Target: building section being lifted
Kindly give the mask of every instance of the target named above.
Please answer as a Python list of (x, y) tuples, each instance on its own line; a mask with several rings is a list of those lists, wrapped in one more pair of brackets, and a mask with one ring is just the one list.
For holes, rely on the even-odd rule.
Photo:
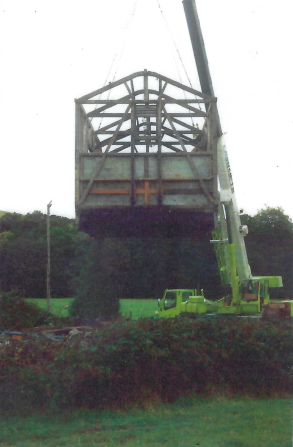
[[(202, 233), (206, 234), (214, 228), (218, 210), (217, 155), (216, 141), (217, 131), (217, 120), (216, 97), (200, 92), (157, 73), (145, 70), (128, 76), (75, 100), (76, 104), (76, 212), (79, 228), (95, 237), (116, 236), (185, 236), (202, 237)], [(102, 94), (108, 92), (107, 99), (101, 99)], [(109, 99), (110, 92), (115, 99)]]

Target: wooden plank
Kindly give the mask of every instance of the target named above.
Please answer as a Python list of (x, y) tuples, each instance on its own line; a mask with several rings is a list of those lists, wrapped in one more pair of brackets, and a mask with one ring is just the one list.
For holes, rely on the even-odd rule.
[(130, 190), (122, 189), (99, 189), (95, 188), (97, 189), (91, 189), (89, 193), (92, 194), (96, 194), (105, 195), (109, 194), (122, 195), (128, 195), (130, 194)]
[(148, 74), (147, 70), (144, 70), (144, 100), (147, 104), (149, 100), (148, 83)]
[(198, 188), (189, 188), (181, 189), (176, 188), (172, 189), (164, 189), (164, 195), (175, 195), (179, 194), (188, 195), (192, 195), (203, 194), (202, 189)]
[[(166, 95), (162, 100), (163, 105), (168, 104), (208, 104), (216, 102), (218, 98), (204, 99), (173, 99), (169, 97), (171, 99), (166, 99)], [(120, 104), (131, 104), (131, 99), (124, 99), (120, 98), (122, 99), (116, 100), (87, 100), (82, 102), (82, 103), (77, 100), (76, 101), (77, 104), (91, 104), (95, 105), (102, 104), (111, 106), (116, 105), (118, 100), (119, 105)], [(149, 103), (150, 105), (159, 103), (157, 99), (149, 99)], [(135, 104), (145, 104), (145, 100), (135, 100)], [(156, 90), (149, 90), (150, 93), (154, 93)]]
[(195, 134), (202, 134), (202, 130), (197, 128), (197, 127), (191, 125), (180, 120), (177, 120), (177, 119), (173, 117), (172, 121), (177, 124), (184, 126), (189, 129)]
[(150, 182), (149, 180), (145, 180), (144, 183), (144, 188), (142, 188), (136, 187), (135, 192), (135, 194), (143, 194), (144, 196), (144, 204), (148, 206), (150, 205), (150, 195), (152, 194), (156, 194), (158, 193), (158, 189), (156, 188), (150, 188)]
[(162, 81), (163, 80), (159, 79), (159, 95), (158, 100), (159, 102), (157, 108), (157, 131), (158, 153), (158, 205), (161, 206), (162, 204), (163, 189), (162, 188), (162, 158), (161, 156), (162, 152), (161, 147), (162, 149), (162, 134), (161, 130), (162, 124), (162, 97), (165, 90), (167, 86), (167, 82), (166, 81), (163, 87), (162, 85)]
[[(133, 79), (130, 80), (131, 85), (132, 95), (132, 99), (135, 99), (135, 90), (134, 86)], [(141, 100), (141, 104), (142, 103), (145, 101)]]
[(162, 141), (162, 145), (176, 152), (182, 152), (182, 149), (177, 148), (174, 146), (173, 145), (171, 142), (167, 143), (169, 142)]
[[(190, 183), (198, 182), (198, 179), (193, 178), (195, 177), (192, 177), (188, 178), (181, 179), (175, 178), (168, 178), (163, 179), (163, 184), (176, 183), (184, 184), (185, 183)], [(123, 183), (127, 183), (130, 181), (126, 179), (116, 178), (112, 178), (110, 179), (95, 179), (93, 183), (95, 186), (95, 184), (104, 183), (114, 183), (118, 182)], [(146, 178), (141, 178), (135, 180), (137, 181), (142, 181), (147, 180), (154, 183), (159, 179), (155, 178)], [(212, 179), (211, 175), (210, 177), (202, 177), (202, 179), (207, 180), (212, 180)], [(90, 180), (88, 179), (81, 179), (81, 182), (87, 182)], [(178, 188), (176, 189), (180, 190), (182, 189)]]
[[(83, 149), (83, 130), (82, 119), (83, 121), (81, 106), (77, 104), (75, 106), (75, 203), (78, 204), (80, 198), (81, 186), (79, 181), (80, 177), (81, 169), (80, 163), (81, 159), (80, 154)], [(77, 221), (79, 218), (79, 214), (76, 206), (76, 211)]]
[[(93, 126), (91, 121), (87, 120), (88, 124), (92, 131), (94, 135), (95, 135), (95, 130)], [(83, 106), (84, 105), (81, 105), (81, 109), (84, 116), (84, 120), (85, 119), (87, 118), (87, 114)], [(97, 144), (99, 141), (99, 140), (98, 136), (95, 136), (95, 137)]]
[[(212, 141), (211, 150), (213, 154), (212, 160), (213, 166), (212, 165), (213, 181), (213, 196), (216, 203), (220, 202), (219, 201), (218, 185), (217, 178), (218, 172), (217, 149), (217, 143), (218, 123), (217, 108), (216, 104), (212, 104), (210, 108), (211, 118), (211, 131)], [(217, 216), (215, 216), (215, 223), (217, 226)]]
[(109, 154), (117, 153), (125, 149), (130, 147), (131, 145), (130, 141), (129, 143), (126, 143), (122, 145), (117, 148), (113, 149), (109, 151)]
[[(109, 124), (110, 125), (103, 126), (105, 127), (98, 129), (100, 130), (95, 131), (95, 134), (103, 134), (104, 131), (113, 127), (113, 126), (120, 125), (118, 124), (122, 121), (120, 120), (118, 120), (114, 122)], [(123, 118), (123, 122), (125, 122), (129, 120), (130, 119), (127, 115), (124, 120)], [(116, 133), (116, 130), (114, 130), (113, 133)]]
[[(108, 85), (101, 88), (81, 97), (75, 100), (78, 103), (84, 103), (84, 101), (88, 100), (98, 95), (124, 83), (128, 81), (137, 77), (145, 75), (145, 71), (139, 71), (141, 72), (136, 72), (132, 74), (114, 82), (108, 84)], [(181, 89), (191, 93), (201, 98), (208, 99), (214, 98), (213, 96), (205, 94), (190, 87), (186, 85), (184, 85), (165, 76), (163, 76), (158, 73), (150, 71), (147, 71), (147, 75), (161, 80), (166, 82)]]
[(132, 104), (131, 109), (131, 195), (130, 199), (132, 208), (135, 204), (135, 186), (134, 182), (135, 174), (135, 153), (134, 155), (135, 147), (135, 135), (136, 115), (135, 106), (136, 105)]
[[(194, 112), (194, 113), (201, 112), (202, 112), (202, 114), (201, 116), (205, 117), (206, 115), (206, 113), (189, 105), (189, 102), (180, 102), (180, 103), (169, 96), (168, 95), (164, 95), (164, 99), (165, 98), (173, 101), (171, 102), (179, 105), (184, 108), (188, 109)], [(167, 100), (166, 103), (167, 105)]]
[[(196, 142), (192, 139), (187, 137), (185, 134), (180, 133), (178, 134), (182, 136), (182, 140), (191, 145), (194, 145), (195, 143)], [(177, 138), (176, 137), (173, 131), (170, 129), (164, 126), (163, 129), (166, 134), (175, 138)]]
[[(112, 137), (110, 142), (102, 156), (102, 157), (100, 162), (94, 171), (90, 180), (87, 186), (83, 192), (81, 199), (79, 203), (82, 204), (84, 201), (89, 191), (90, 190), (94, 180), (98, 175), (102, 168), (105, 162), (106, 157), (113, 141), (115, 141), (116, 136), (118, 133), (124, 121), (124, 117), (122, 117), (118, 126), (117, 127), (116, 131)], [(124, 115), (127, 116), (128, 112), (129, 111), (131, 106), (129, 105)]]
[[(119, 132), (116, 139), (112, 144), (119, 144), (124, 142), (119, 142), (117, 141), (121, 138), (124, 138), (131, 135), (131, 130), (127, 130), (122, 136), (121, 133), (122, 132)], [(106, 145), (110, 142), (111, 138), (107, 138), (107, 139), (101, 141), (99, 147), (101, 147), (101, 148)]]
[[(157, 137), (155, 136), (151, 137), (145, 136), (147, 137), (142, 137), (138, 139), (138, 137), (135, 141), (135, 144), (139, 146), (143, 146), (147, 144), (147, 142), (154, 144), (152, 145), (157, 145)], [(167, 143), (176, 145), (180, 145), (180, 143), (179, 141), (167, 140), (168, 141), (162, 140), (162, 144), (166, 142)], [(122, 140), (116, 140), (116, 141), (112, 143), (112, 145), (116, 145), (124, 142)], [(188, 142), (185, 144), (188, 146), (193, 146), (195, 145)], [(129, 142), (125, 142), (130, 144), (130, 140)], [(205, 154), (205, 152), (201, 152), (204, 154)], [(92, 153), (93, 155), (96, 153)], [(184, 141), (184, 139), (181, 140)]]
[(193, 172), (195, 176), (199, 181), (201, 187), (211, 203), (214, 204), (213, 198), (212, 198), (202, 180), (197, 168), (193, 162), (193, 161), (190, 155), (186, 149), (180, 135), (178, 134), (176, 129), (172, 121), (171, 117), (166, 110), (165, 108), (164, 110), (170, 125), (173, 130), (177, 135), (177, 137), (183, 150), (186, 154), (187, 159)]
[[(176, 113), (172, 113), (168, 114), (173, 118), (174, 117), (187, 117), (185, 118), (192, 117), (207, 117), (206, 113), (199, 110), (197, 112), (187, 113), (180, 113), (182, 112)], [(91, 118), (98, 117), (121, 117), (125, 115), (122, 113), (111, 113), (113, 112), (108, 113), (104, 113), (98, 112), (96, 109), (88, 114), (88, 117), (93, 117)], [(147, 113), (140, 113), (139, 117), (140, 116), (143, 117), (147, 117), (150, 115)], [(128, 119), (131, 118), (131, 114), (128, 114)], [(165, 117), (165, 115), (163, 112), (162, 116)]]
[(110, 82), (108, 85), (101, 88), (81, 97), (76, 100), (76, 102), (81, 103), (85, 102), (84, 101), (89, 99), (100, 94), (118, 86), (134, 78), (139, 76), (143, 76), (144, 72), (140, 71), (128, 76), (114, 82)]
[[(100, 179), (94, 179), (93, 185), (95, 185), (101, 183), (118, 183), (116, 182), (124, 183), (124, 184), (129, 182), (129, 180), (127, 179), (115, 178), (105, 179), (98, 178)], [(82, 179), (83, 182), (86, 182), (90, 179)], [(166, 180), (169, 181), (169, 180), (170, 179)], [(193, 181), (195, 180), (193, 179), (192, 179)], [(180, 181), (182, 181), (181, 179)], [(185, 179), (184, 180), (185, 182)]]
[[(181, 135), (193, 135), (193, 132), (191, 131), (186, 130), (182, 131), (181, 130), (177, 132)], [(115, 132), (112, 130), (109, 131), (99, 132), (100, 135), (100, 133), (103, 135), (111, 135)], [(125, 134), (129, 132), (129, 130), (124, 130), (126, 131), (120, 131), (118, 135), (118, 136), (121, 135)], [(153, 131), (148, 134), (153, 135), (154, 135), (155, 138), (157, 132)], [(139, 133), (138, 132), (138, 137), (142, 136), (145, 134)], [(165, 128), (166, 127), (163, 127), (163, 131)], [(172, 132), (170, 128), (169, 130)]]
[(129, 93), (130, 96), (132, 96), (132, 93), (129, 86), (128, 85), (126, 81), (124, 84), (126, 88)]
[[(181, 153), (177, 152), (175, 154), (171, 153), (162, 152), (162, 157), (168, 158), (172, 157), (172, 159), (175, 157), (181, 157), (186, 158), (186, 154), (182, 151), (179, 152)], [(194, 157), (199, 158), (209, 157), (212, 158), (213, 154), (210, 152), (205, 152), (195, 153), (189, 152), (190, 157)], [(95, 158), (102, 158), (103, 154), (101, 153), (91, 153), (89, 154), (83, 154), (81, 155), (81, 159), (87, 158), (87, 157), (92, 159)], [(139, 152), (136, 156), (137, 157), (151, 157), (155, 159), (157, 156), (156, 152), (148, 153), (143, 152)], [(114, 153), (111, 151), (108, 155), (109, 159), (111, 156), (116, 157), (121, 157), (130, 158), (130, 154), (129, 153), (119, 154)], [(129, 142), (125, 144), (132, 144)], [(137, 142), (136, 145), (140, 145)], [(140, 143), (143, 144), (145, 143)]]
[(113, 100), (111, 104), (107, 104), (86, 114), (86, 116), (90, 118), (93, 117), (93, 112), (97, 112), (100, 113), (112, 107), (113, 106), (120, 104), (129, 104), (131, 103), (131, 99), (127, 100), (128, 97), (129, 99), (129, 95), (128, 95), (123, 98), (127, 99), (123, 102), (122, 103), (121, 99), (117, 100)]
[(208, 99), (213, 98), (213, 96), (205, 94), (190, 87), (186, 85), (184, 85), (165, 76), (159, 74), (155, 72), (150, 72), (152, 71), (148, 72), (149, 76), (152, 76), (168, 83), (181, 89), (191, 93), (202, 98), (204, 98)]

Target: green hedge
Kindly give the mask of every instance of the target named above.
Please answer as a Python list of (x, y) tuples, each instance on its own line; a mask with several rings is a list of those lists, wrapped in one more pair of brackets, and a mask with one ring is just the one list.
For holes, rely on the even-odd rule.
[(192, 320), (179, 318), (172, 320), (158, 320), (142, 319), (135, 322), (118, 320), (86, 337), (77, 335), (73, 341), (68, 340), (58, 343), (48, 343), (40, 340), (12, 341), (0, 350), (0, 393), (1, 409), (5, 411), (27, 410), (41, 408), (77, 408), (82, 407), (93, 408), (122, 407), (133, 402), (140, 402), (153, 397), (162, 401), (171, 401), (192, 391), (205, 396), (212, 388), (235, 393), (249, 393), (253, 395), (267, 395), (287, 393), (291, 391), (292, 341), (292, 326), (286, 322), (271, 323), (262, 321), (233, 319), (198, 319)]
[(39, 326), (47, 326), (60, 323), (61, 319), (31, 303), (29, 303), (18, 297), (13, 293), (1, 293), (0, 298), (0, 330), (17, 330)]

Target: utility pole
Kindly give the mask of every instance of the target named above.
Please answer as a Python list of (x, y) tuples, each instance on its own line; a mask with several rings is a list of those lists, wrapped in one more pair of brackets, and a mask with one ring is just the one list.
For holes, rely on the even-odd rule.
[(51, 200), (47, 206), (47, 310), (50, 311), (50, 209), (52, 205), (52, 201)]

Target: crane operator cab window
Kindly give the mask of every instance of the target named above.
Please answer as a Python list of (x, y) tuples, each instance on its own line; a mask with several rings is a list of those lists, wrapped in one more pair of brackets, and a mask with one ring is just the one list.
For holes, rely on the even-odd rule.
[(192, 296), (192, 292), (182, 292), (182, 302), (187, 302), (189, 297)]
[(167, 292), (165, 296), (164, 303), (164, 310), (168, 310), (176, 307), (176, 292)]
[[(244, 281), (242, 289), (242, 300), (248, 302), (253, 301), (257, 301), (258, 299), (259, 290), (260, 284), (258, 280), (256, 281), (251, 280), (247, 281)], [(261, 289), (262, 291), (262, 295), (263, 293), (263, 285)]]

